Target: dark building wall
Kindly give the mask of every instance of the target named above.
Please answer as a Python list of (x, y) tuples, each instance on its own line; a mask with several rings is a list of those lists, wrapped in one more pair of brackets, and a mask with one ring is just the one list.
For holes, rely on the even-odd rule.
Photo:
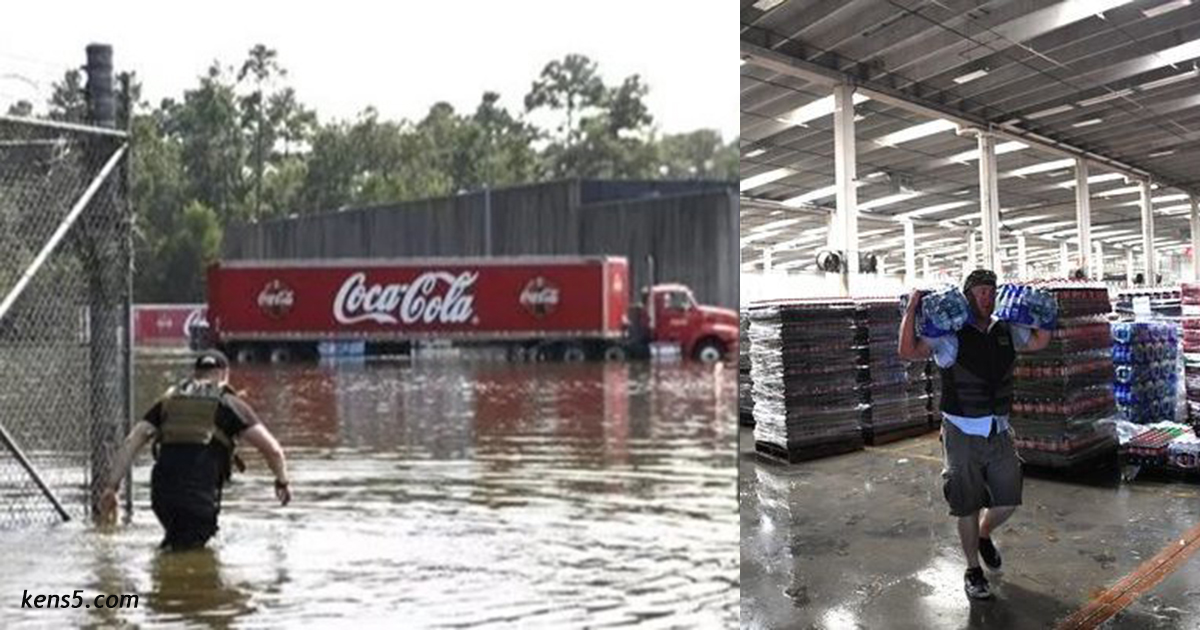
[[(736, 308), (738, 303), (738, 233), (737, 202), (731, 184), (707, 182), (603, 182), (574, 180), (510, 188), (392, 205), (367, 207), (231, 227), (225, 234), (224, 255), (225, 259), (393, 258), (461, 256), (486, 256), (489, 252), (487, 233), (491, 233), (490, 254), (497, 256), (540, 255), (618, 255), (628, 257), (638, 288), (648, 282), (647, 255), (654, 256), (657, 280), (682, 282), (694, 288), (699, 301)], [(582, 203), (585, 194), (607, 202)]]

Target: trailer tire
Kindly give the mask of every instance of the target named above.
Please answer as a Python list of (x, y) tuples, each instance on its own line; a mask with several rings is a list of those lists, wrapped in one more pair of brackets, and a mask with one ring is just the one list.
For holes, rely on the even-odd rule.
[(238, 363), (256, 363), (258, 360), (258, 351), (252, 346), (241, 346), (236, 348), (233, 354), (234, 356), (234, 361)]
[(269, 358), (271, 364), (284, 363), (288, 363), (292, 361), (292, 351), (285, 346), (277, 346), (272, 349)]
[(570, 363), (576, 363), (585, 361), (587, 358), (587, 354), (584, 348), (580, 345), (576, 344), (572, 344), (567, 346), (563, 351), (562, 356), (562, 361)]
[(623, 362), (627, 360), (627, 351), (623, 346), (617, 345), (613, 345), (607, 347), (604, 351), (604, 360), (608, 362)]
[(703, 363), (710, 364), (719, 362), (723, 359), (725, 352), (723, 345), (718, 340), (712, 339), (707, 339), (700, 342), (696, 347), (694, 351), (694, 358)]

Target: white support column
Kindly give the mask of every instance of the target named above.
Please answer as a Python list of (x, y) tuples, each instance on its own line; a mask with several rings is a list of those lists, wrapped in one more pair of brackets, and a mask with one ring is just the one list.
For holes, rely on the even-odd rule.
[(911, 221), (903, 221), (904, 235), (905, 275), (905, 285), (910, 288), (916, 285), (915, 231), (915, 228)]
[(850, 276), (858, 273), (857, 201), (856, 196), (856, 142), (853, 99), (854, 87), (848, 84), (834, 86), (835, 177), (837, 212), (841, 238), (840, 249), (845, 252), (848, 272), (843, 273), (841, 287), (843, 296), (850, 296)]
[(1089, 277), (1093, 279), (1102, 281), (1105, 273), (1104, 264), (1103, 244), (1102, 241), (1097, 240), (1093, 242), (1093, 251), (1092, 271), (1089, 272)]
[(1021, 280), (1028, 280), (1027, 251), (1026, 237), (1023, 232), (1017, 235), (1018, 261), (1017, 264), (1017, 278)]
[(922, 258), (922, 277), (925, 282), (931, 281), (931, 260), (929, 255), (923, 255)]
[(1076, 194), (1076, 210), (1079, 256), (1078, 265), (1087, 274), (1091, 269), (1089, 262), (1089, 256), (1091, 249), (1090, 224), (1090, 192), (1087, 181), (1088, 175), (1088, 169), (1087, 162), (1081, 158), (1075, 158), (1075, 164), (1076, 184), (1075, 188)]
[(1063, 277), (1070, 277), (1070, 260), (1068, 243), (1065, 240), (1060, 242), (1060, 271)]
[(1134, 256), (1132, 247), (1126, 246), (1126, 279), (1127, 277), (1126, 286), (1129, 287), (1133, 287), (1134, 273)]
[(995, 136), (981, 131), (977, 136), (979, 152), (979, 181), (981, 196), (980, 202), (982, 238), (982, 256), (978, 266), (989, 269), (994, 269), (996, 265), (996, 252), (999, 246), (999, 235), (998, 231), (999, 219), (998, 185), (995, 150)]
[(964, 266), (970, 271), (978, 268), (977, 243), (977, 236), (975, 231), (971, 230), (968, 234), (968, 256)]
[(1200, 259), (1200, 201), (1194, 196), (1190, 198), (1191, 207), (1190, 218), (1192, 253), (1192, 277), (1194, 282), (1200, 282), (1200, 263), (1196, 262)]
[(1154, 244), (1154, 219), (1152, 211), (1151, 184), (1149, 180), (1143, 180), (1141, 184), (1141, 208), (1142, 212), (1143, 252), (1145, 275), (1145, 286), (1149, 287), (1156, 286), (1156, 270)]
[(764, 273), (769, 273), (772, 269), (772, 254), (773, 250), (769, 248), (762, 250), (763, 262), (763, 269)]

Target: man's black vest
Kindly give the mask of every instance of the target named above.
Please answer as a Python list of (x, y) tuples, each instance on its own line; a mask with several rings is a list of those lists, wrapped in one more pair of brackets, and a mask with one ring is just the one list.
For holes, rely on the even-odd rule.
[(956, 362), (949, 369), (940, 369), (942, 382), (941, 411), (953, 415), (967, 417), (983, 417), (991, 415), (1006, 415), (1010, 413), (1012, 397), (1013, 367), (1016, 355), (1010, 330), (1005, 323), (996, 323), (986, 334), (968, 322), (957, 334), (958, 350)]

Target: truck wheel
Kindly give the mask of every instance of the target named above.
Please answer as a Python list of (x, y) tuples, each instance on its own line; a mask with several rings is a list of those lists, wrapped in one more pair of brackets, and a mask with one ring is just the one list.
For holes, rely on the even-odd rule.
[(700, 342), (696, 348), (694, 354), (695, 358), (699, 361), (708, 364), (715, 363), (721, 360), (724, 354), (724, 350), (719, 341), (713, 340), (707, 340)]
[(238, 363), (255, 363), (258, 359), (258, 354), (256, 350), (253, 346), (241, 346), (236, 349), (234, 353), (234, 360)]
[(292, 353), (286, 346), (277, 346), (270, 351), (270, 363), (287, 363), (292, 361)]
[(586, 353), (583, 347), (575, 344), (571, 344), (565, 348), (562, 355), (562, 359), (564, 362), (573, 363), (582, 362), (587, 359)]
[(613, 345), (606, 348), (604, 352), (604, 359), (608, 362), (624, 362), (627, 358), (627, 353), (624, 347), (617, 345)]

